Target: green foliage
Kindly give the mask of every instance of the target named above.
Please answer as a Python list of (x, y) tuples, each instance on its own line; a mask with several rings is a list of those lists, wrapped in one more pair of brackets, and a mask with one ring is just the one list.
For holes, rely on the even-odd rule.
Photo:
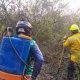
[(7, 26), (1, 25), (0, 26), (0, 31), (2, 32), (6, 27)]
[(62, 17), (56, 12), (52, 13), (50, 13), (44, 16), (38, 20), (33, 22), (32, 25), (33, 23), (33, 33), (35, 37), (42, 47), (46, 47), (49, 52), (50, 50), (51, 54), (56, 51), (57, 52), (58, 50), (58, 53), (60, 49), (61, 50), (60, 48), (62, 44), (63, 37), (65, 34), (65, 32), (67, 29), (66, 25), (63, 24), (65, 24), (64, 17)]
[[(69, 29), (70, 25), (74, 24), (75, 23), (79, 25), (80, 25), (80, 18), (79, 14), (77, 15), (74, 14), (70, 15), (62, 15), (60, 11), (62, 11), (63, 14), (62, 8), (63, 7), (65, 7), (61, 5), (62, 7), (58, 7), (60, 8), (56, 10), (54, 5), (50, 2), (49, 2), (46, 0), (34, 0), (38, 2), (35, 2), (35, 4), (31, 5), (29, 5), (32, 0), (31, 0), (28, 2), (26, 2), (26, 5), (20, 5), (16, 0), (17, 5), (15, 4), (15, 0), (10, 0), (13, 2), (9, 4), (12, 4), (11, 6), (9, 5), (9, 8), (5, 7), (6, 2), (4, 5), (4, 7), (0, 6), (2, 7), (0, 10), (0, 31), (2, 32), (4, 29), (5, 28), (9, 26), (11, 27), (15, 27), (16, 24), (18, 20), (22, 19), (26, 19), (30, 21), (33, 27), (33, 38), (36, 39), (45, 57), (46, 62), (49, 62), (47, 66), (49, 67), (44, 68), (44, 72), (46, 75), (45, 69), (49, 70), (47, 72), (47, 74), (50, 70), (50, 72), (53, 76), (53, 71), (56, 71), (54, 70), (55, 68), (56, 70), (55, 66), (55, 64), (57, 68), (58, 65), (55, 63), (57, 63), (59, 58), (60, 58), (61, 50), (62, 52), (63, 37), (64, 35), (69, 33)], [(60, 1), (58, 0), (52, 0), (57, 3), (58, 2)], [(63, 68), (65, 68), (64, 65), (63, 66), (62, 64)], [(44, 80), (46, 79), (42, 79), (40, 80)], [(1, 2), (0, 5), (2, 4)], [(53, 70), (53, 66), (54, 68)]]

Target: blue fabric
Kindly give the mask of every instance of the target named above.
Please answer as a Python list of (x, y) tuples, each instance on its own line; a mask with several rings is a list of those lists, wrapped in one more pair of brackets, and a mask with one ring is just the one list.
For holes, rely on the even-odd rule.
[[(10, 41), (8, 37), (4, 37), (2, 41), (2, 42), (0, 50), (0, 71), (2, 71), (14, 74), (23, 74), (23, 73), (25, 66), (25, 65), (16, 54), (14, 50), (11, 45)], [(30, 47), (30, 40), (23, 39), (15, 37), (10, 37), (11, 41), (12, 41), (13, 45), (18, 53), (21, 58), (22, 56), (22, 58), (26, 64), (28, 58)]]
[(42, 64), (44, 60), (42, 53), (39, 48), (37, 44), (36, 43), (31, 47), (30, 51), (31, 49), (31, 54), (32, 54), (35, 61), (34, 62), (34, 66), (32, 75), (33, 77), (37, 77), (37, 76), (40, 72)]
[[(42, 64), (44, 60), (42, 53), (40, 50), (37, 44), (36, 44), (36, 42), (33, 40), (30, 41), (30, 52), (28, 53), (33, 56), (33, 59), (34, 59), (34, 68), (33, 68), (33, 73), (32, 74), (33, 77), (37, 77), (37, 76), (39, 74), (42, 66)], [(12, 63), (10, 62), (11, 64), (15, 62), (16, 64), (19, 64), (17, 63), (18, 62), (13, 59), (14, 62), (12, 62)], [(25, 39), (21, 39), (21, 40), (25, 41), (25, 42), (28, 41), (28, 40)], [(7, 55), (7, 58), (11, 57), (9, 56), (9, 54), (8, 55), (6, 54), (5, 55)], [(19, 44), (20, 46), (24, 46), (22, 44)], [(7, 71), (7, 70), (5, 70), (5, 67), (4, 68), (3, 71)], [(17, 37), (17, 35), (13, 35), (13, 36)], [(2, 54), (0, 53), (0, 57), (3, 57), (1, 56)], [(0, 71), (2, 69), (0, 65)], [(3, 53), (9, 52), (7, 51)], [(21, 64), (20, 66), (25, 64)], [(13, 72), (10, 71), (12, 74)], [(20, 69), (17, 67), (17, 69)], [(14, 71), (14, 74), (16, 71)], [(20, 74), (23, 74), (20, 72)], [(28, 45), (26, 44), (26, 46)], [(25, 50), (27, 50), (27, 48)], [(3, 63), (5, 62), (3, 61)], [(13, 66), (11, 66), (13, 68)], [(8, 45), (8, 42), (7, 45)], [(6, 68), (7, 69), (7, 67)], [(10, 44), (9, 44), (10, 45)], [(18, 48), (18, 47), (17, 47)], [(10, 51), (9, 51), (10, 52)], [(21, 52), (21, 51), (20, 51)], [(1, 59), (0, 59), (1, 60)], [(7, 59), (6, 59), (7, 60)], [(19, 62), (20, 62), (20, 61)], [(27, 62), (27, 61), (26, 61)], [(1, 63), (0, 63), (1, 64)], [(7, 64), (7, 63), (6, 63)], [(14, 65), (15, 65), (15, 64)], [(2, 66), (3, 67), (3, 66)]]

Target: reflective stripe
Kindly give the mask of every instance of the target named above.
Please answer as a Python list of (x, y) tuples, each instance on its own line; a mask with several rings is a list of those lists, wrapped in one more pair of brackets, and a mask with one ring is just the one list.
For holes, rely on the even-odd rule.
[(70, 39), (70, 41), (80, 40), (80, 37), (78, 37)]

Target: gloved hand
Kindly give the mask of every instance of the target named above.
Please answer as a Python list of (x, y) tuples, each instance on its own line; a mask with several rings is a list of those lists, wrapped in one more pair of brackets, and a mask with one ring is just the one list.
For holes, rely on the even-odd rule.
[(65, 35), (63, 38), (63, 42), (65, 42), (68, 37), (68, 36)]
[(65, 35), (63, 38), (65, 40), (69, 37)]

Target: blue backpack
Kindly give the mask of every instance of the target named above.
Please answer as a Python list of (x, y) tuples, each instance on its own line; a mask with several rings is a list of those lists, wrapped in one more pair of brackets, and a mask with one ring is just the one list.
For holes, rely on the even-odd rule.
[(4, 37), (1, 44), (0, 53), (0, 71), (1, 71), (9, 73), (18, 75), (22, 75), (25, 69), (25, 67), (27, 63), (28, 58), (30, 49), (30, 40), (28, 40), (16, 37), (9, 37), (11, 38), (8, 37)]

